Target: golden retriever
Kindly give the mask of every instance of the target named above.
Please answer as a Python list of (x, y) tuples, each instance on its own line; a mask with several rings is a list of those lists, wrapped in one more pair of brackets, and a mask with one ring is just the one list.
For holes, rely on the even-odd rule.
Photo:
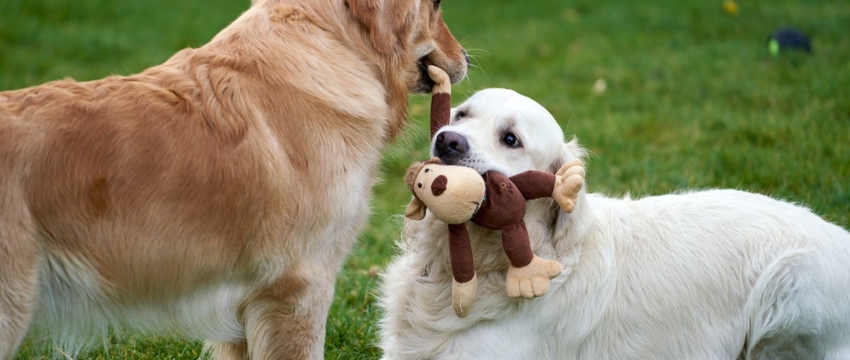
[(430, 91), (432, 84), (425, 69), (429, 64), (445, 69), (454, 83), (465, 77), (469, 59), (442, 20), (439, 0), (254, 0), (249, 9), (202, 48), (181, 50), (163, 64), (131, 76), (114, 76), (91, 82), (58, 81), (16, 91), (0, 92), (0, 359), (10, 359), (27, 333), (34, 330), (54, 338), (70, 355), (99, 340), (110, 327), (123, 327), (204, 340), (217, 359), (322, 359), (327, 314), (333, 296), (335, 277), (368, 215), (368, 201), (382, 146), (392, 139), (404, 121), (408, 94)]
[[(803, 207), (756, 194), (732, 190), (708, 190), (630, 200), (580, 192), (573, 213), (566, 214), (551, 199), (530, 200), (525, 218), (534, 252), (545, 259), (556, 259), (565, 270), (552, 280), (547, 294), (532, 300), (507, 298), (505, 291), (505, 273), (508, 266), (498, 233), (468, 223), (479, 286), (475, 302), (466, 318), (457, 318), (451, 304), (452, 285), (446, 227), (429, 214), (423, 221), (406, 220), (401, 254), (387, 267), (381, 289), (385, 315), (381, 322), (381, 344), (386, 359), (811, 359), (850, 360), (850, 232), (825, 221)], [(565, 143), (562, 132), (552, 115), (538, 103), (509, 89), (485, 89), (451, 111), (452, 122), (437, 133), (431, 149), (445, 163), (469, 166), (481, 172), (493, 169), (512, 175), (528, 170), (556, 171), (561, 165), (586, 153), (575, 140)]]

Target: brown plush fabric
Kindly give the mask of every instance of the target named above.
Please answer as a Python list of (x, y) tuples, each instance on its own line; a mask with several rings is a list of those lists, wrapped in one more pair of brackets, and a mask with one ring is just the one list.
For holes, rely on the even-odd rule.
[(449, 232), (451, 261), (453, 277), (459, 283), (464, 283), (469, 281), (475, 276), (472, 253), (469, 237), (465, 224), (448, 225)]
[(426, 162), (416, 162), (409, 167), (404, 179), (405, 179), (405, 183), (415, 198), (416, 194), (413, 187), (415, 183), (415, 180), (418, 175), (420, 171), (426, 164)]
[(510, 179), (501, 173), (490, 171), (484, 174), (484, 177), (487, 190), (487, 194), (477, 213), (472, 217), (471, 221), (481, 226), (491, 229), (497, 230), (507, 225), (517, 224), (522, 221), (525, 214), (525, 199), (522, 193)]
[(504, 251), (510, 261), (512, 266), (519, 268), (524, 267), (530, 263), (534, 256), (533, 252), (530, 246), (530, 241), (526, 226), (524, 221), (521, 221), (517, 224), (509, 225), (502, 228), (502, 240)]
[(547, 197), (551, 197), (555, 186), (556, 176), (553, 174), (537, 171), (527, 171), (510, 177), (510, 179), (522, 193), (526, 200), (530, 200)]
[[(470, 221), (484, 227), (502, 231), (503, 247), (513, 267), (523, 267), (532, 261), (533, 255), (523, 218), (526, 210), (526, 201), (537, 198), (551, 196), (555, 182), (555, 175), (537, 171), (531, 171), (522, 173), (510, 178), (498, 172), (489, 171), (484, 175), (487, 188), (487, 196), (478, 211)], [(514, 182), (514, 177), (520, 182)]]
[(444, 193), (446, 189), (448, 184), (448, 180), (445, 175), (441, 175), (434, 179), (431, 185), (431, 191), (434, 196), (438, 196)]
[(451, 103), (450, 93), (436, 93), (432, 95), (431, 108), (430, 131), (430, 138), (432, 139), (438, 130), (442, 127), (448, 124), (450, 119)]

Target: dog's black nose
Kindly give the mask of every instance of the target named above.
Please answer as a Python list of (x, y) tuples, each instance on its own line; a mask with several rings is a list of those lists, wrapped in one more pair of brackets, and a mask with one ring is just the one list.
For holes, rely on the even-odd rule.
[(445, 164), (452, 164), (467, 152), (469, 148), (469, 145), (466, 139), (458, 133), (451, 131), (444, 131), (437, 135), (434, 147), (435, 149), (435, 156), (439, 157)]

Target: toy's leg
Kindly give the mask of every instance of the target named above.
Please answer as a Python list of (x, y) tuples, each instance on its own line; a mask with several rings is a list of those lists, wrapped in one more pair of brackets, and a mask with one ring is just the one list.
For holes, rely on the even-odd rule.
[(562, 270), (560, 263), (538, 257), (531, 250), (527, 231), (524, 221), (518, 224), (502, 228), (503, 247), (511, 263), (506, 276), (506, 292), (509, 297), (518, 297), (531, 298), (544, 295), (548, 290), (550, 279), (558, 275)]
[(463, 317), (467, 316), (474, 302), (477, 291), (477, 278), (474, 270), (471, 247), (468, 233), (465, 224), (450, 225), (449, 230), (450, 255), (453, 275), (452, 296), (452, 304), (455, 312), (458, 317)]
[(527, 229), (524, 220), (517, 224), (507, 226), (502, 228), (502, 241), (504, 250), (510, 262), (512, 267), (520, 268), (528, 265), (532, 260), (534, 256), (530, 244)]

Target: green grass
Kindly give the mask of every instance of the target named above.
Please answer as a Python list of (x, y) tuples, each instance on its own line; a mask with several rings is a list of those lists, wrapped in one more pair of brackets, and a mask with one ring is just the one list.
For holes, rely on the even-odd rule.
[[(589, 189), (614, 195), (644, 196), (691, 188), (734, 187), (806, 204), (831, 221), (848, 228), (850, 219), (850, 3), (831, 0), (741, 1), (738, 16), (723, 14), (720, 1), (689, 1), (661, 0), (652, 2), (575, 0), (489, 1), (445, 0), (445, 19), (479, 65), (454, 91), (456, 104), (475, 90), (490, 87), (512, 88), (537, 100), (553, 113), (569, 136), (575, 134), (593, 154), (588, 163)], [(182, 47), (201, 45), (248, 6), (248, 1), (219, 0), (193, 1), (3, 0), (0, 4), (0, 89), (18, 88), (68, 76), (84, 81), (115, 73), (128, 75), (160, 62)], [(374, 345), (379, 314), (375, 302), (376, 279), (369, 270), (386, 264), (401, 226), (398, 217), (409, 199), (401, 178), (409, 162), (426, 158), (427, 97), (411, 99), (412, 125), (404, 138), (387, 149), (373, 203), (373, 216), (339, 278), (327, 330), (326, 355), (328, 359), (373, 359), (381, 354)], [(108, 350), (96, 350), (80, 359), (196, 359), (200, 343), (130, 336), (109, 341)], [(774, 29), (790, 23), (811, 35), (814, 54), (785, 54), (773, 59), (767, 54), (765, 40)], [(43, 346), (27, 341), (18, 359), (32, 358)], [(597, 78), (607, 82), (607, 91), (598, 95), (591, 89)]]

